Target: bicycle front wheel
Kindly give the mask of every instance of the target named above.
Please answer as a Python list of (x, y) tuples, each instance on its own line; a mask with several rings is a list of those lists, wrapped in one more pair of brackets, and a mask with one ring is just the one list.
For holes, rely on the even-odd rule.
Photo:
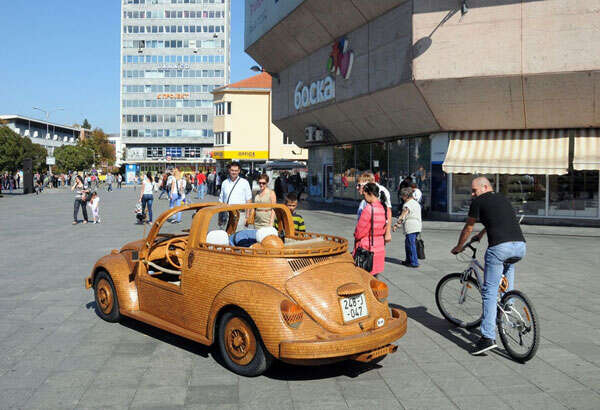
[(463, 273), (451, 273), (441, 279), (436, 288), (435, 296), (438, 308), (445, 319), (457, 326), (468, 328), (477, 327), (481, 322), (483, 313), (482, 306), (482, 295), (477, 283), (472, 277), (465, 281), (463, 279)]
[(506, 293), (502, 298), (500, 303), (504, 309), (504, 313), (499, 309), (497, 323), (499, 335), (506, 350), (513, 359), (524, 362), (533, 358), (538, 348), (540, 336), (539, 331), (539, 320), (530, 300), (525, 294), (517, 290), (513, 290)]

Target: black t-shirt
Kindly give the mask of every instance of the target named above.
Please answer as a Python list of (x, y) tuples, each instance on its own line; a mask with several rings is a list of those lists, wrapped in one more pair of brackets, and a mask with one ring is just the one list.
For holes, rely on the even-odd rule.
[(480, 222), (485, 226), (487, 233), (489, 246), (494, 246), (504, 242), (521, 241), (525, 242), (522, 232), (516, 217), (515, 212), (507, 198), (500, 194), (493, 192), (488, 192), (473, 199), (470, 207), (468, 216), (474, 218)]

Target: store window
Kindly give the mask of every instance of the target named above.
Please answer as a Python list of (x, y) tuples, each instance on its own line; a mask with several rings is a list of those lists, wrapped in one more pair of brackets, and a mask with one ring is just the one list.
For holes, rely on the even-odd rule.
[(548, 212), (549, 216), (570, 217), (580, 217), (595, 218), (599, 216), (599, 200), (598, 196), (599, 184), (599, 171), (572, 171), (567, 175), (553, 175), (549, 176), (549, 199)]
[(423, 195), (422, 204), (425, 208), (429, 208), (431, 200), (431, 145), (429, 136), (422, 137), (406, 138), (390, 142), (389, 149), (389, 171), (387, 181), (387, 186), (390, 191), (393, 204), (398, 204), (400, 200), (398, 193), (400, 185), (403, 181), (416, 183), (417, 187), (421, 190)]
[(452, 174), (452, 213), (461, 213), (465, 214), (468, 213), (472, 198), (471, 193), (471, 185), (473, 178), (480, 176), (486, 176), (490, 181), (494, 190), (497, 190), (496, 181), (496, 175), (494, 174), (481, 175), (467, 174)]
[(546, 175), (498, 175), (499, 184), (498, 191), (508, 198), (516, 212), (524, 215), (545, 216), (546, 186)]
[(355, 146), (348, 143), (347, 145), (337, 146), (333, 148), (334, 160), (334, 168), (333, 191), (334, 197), (344, 199), (357, 199), (356, 185), (355, 152)]

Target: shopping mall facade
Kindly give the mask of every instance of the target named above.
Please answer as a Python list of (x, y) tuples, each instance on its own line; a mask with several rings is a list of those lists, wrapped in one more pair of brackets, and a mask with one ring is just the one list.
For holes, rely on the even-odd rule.
[(470, 201), (470, 182), (474, 175), (488, 175), (497, 190), (508, 196), (516, 208), (536, 223), (573, 223), (599, 227), (600, 111), (600, 31), (593, 29), (599, 18), (600, 2), (569, 0), (526, 1), (506, 0), (436, 0), (340, 1), (300, 0), (277, 2), (246, 0), (245, 51), (281, 81), (273, 83), (273, 122), (299, 145), (309, 149), (309, 187), (312, 198), (330, 201), (357, 200), (356, 175), (371, 168), (381, 183), (389, 188), (396, 203), (399, 183), (410, 175), (423, 191), (427, 209), (440, 218), (463, 220)]

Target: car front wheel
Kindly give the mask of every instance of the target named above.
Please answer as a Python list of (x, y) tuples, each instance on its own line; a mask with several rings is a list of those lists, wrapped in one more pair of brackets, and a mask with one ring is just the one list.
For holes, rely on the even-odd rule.
[(255, 325), (252, 320), (245, 312), (236, 310), (226, 312), (221, 316), (218, 326), (218, 346), (222, 360), (227, 367), (234, 372), (243, 376), (252, 377), (260, 375), (266, 371), (272, 362), (272, 357), (264, 346)]
[(95, 300), (98, 314), (103, 319), (109, 322), (118, 322), (120, 318), (119, 307), (116, 293), (113, 282), (109, 274), (105, 271), (101, 271), (95, 276), (94, 287)]

